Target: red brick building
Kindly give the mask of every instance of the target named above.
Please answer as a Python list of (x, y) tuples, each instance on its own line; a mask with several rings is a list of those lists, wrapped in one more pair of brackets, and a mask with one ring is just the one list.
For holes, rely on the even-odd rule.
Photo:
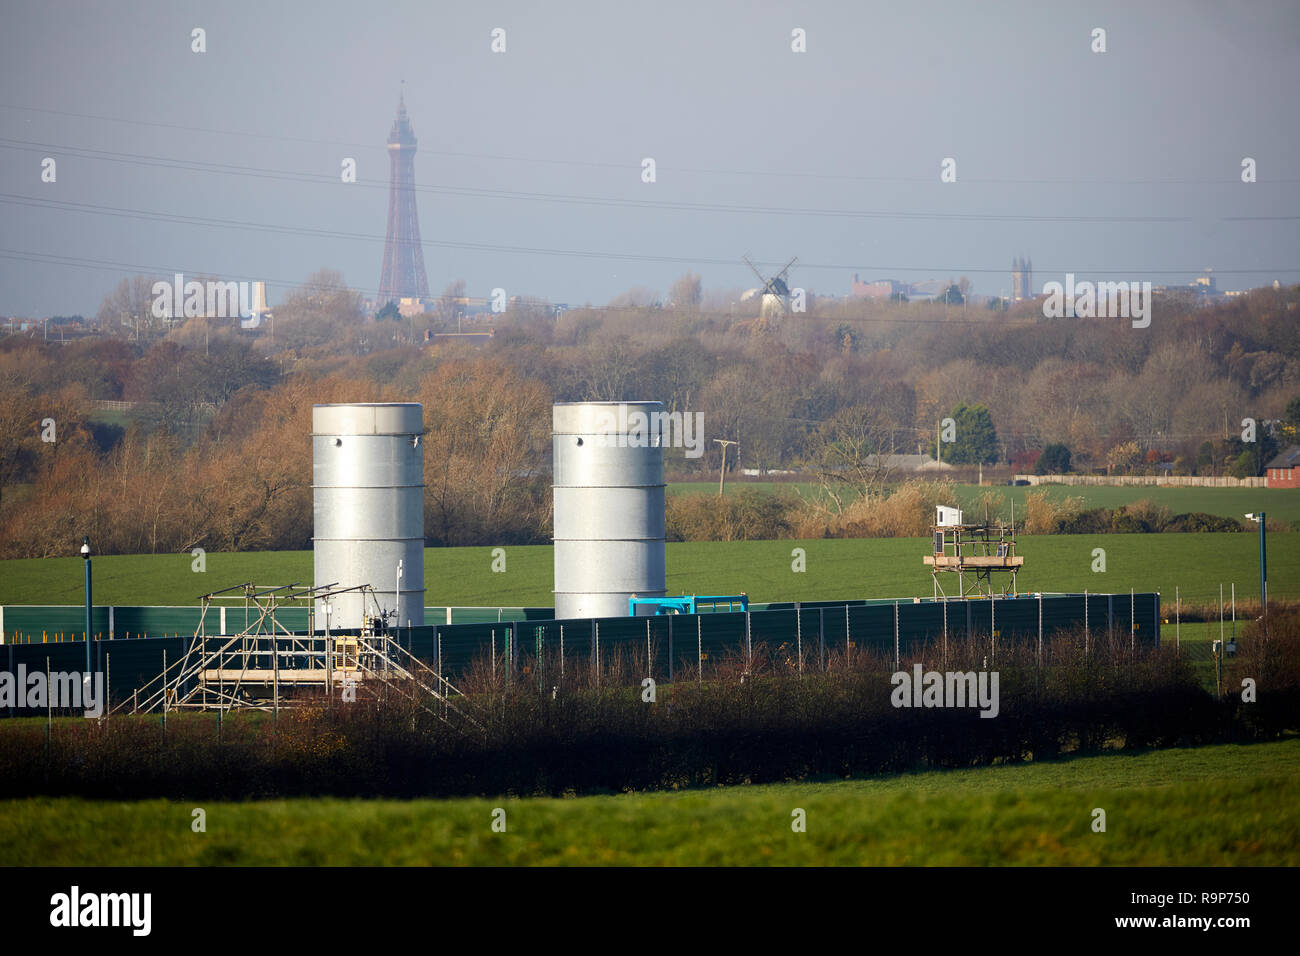
[(853, 274), (852, 298), (883, 299), (888, 299), (897, 294), (908, 294), (908, 288), (906, 284), (892, 280), (862, 281), (857, 273)]
[(1293, 445), (1286, 448), (1266, 465), (1266, 483), (1268, 488), (1300, 488), (1300, 446)]

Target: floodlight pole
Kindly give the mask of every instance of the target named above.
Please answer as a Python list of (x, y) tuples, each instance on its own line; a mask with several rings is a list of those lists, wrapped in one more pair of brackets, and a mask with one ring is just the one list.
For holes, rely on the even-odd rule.
[(84, 678), (89, 680), (91, 672), (92, 599), (92, 567), (88, 534), (83, 539), (83, 545), (81, 550), (84, 560), (85, 630), (86, 658), (86, 668)]
[(1265, 635), (1268, 633), (1267, 612), (1266, 530), (1266, 515), (1263, 511), (1258, 514), (1260, 556), (1259, 560), (1260, 574), (1260, 587), (1262, 611)]

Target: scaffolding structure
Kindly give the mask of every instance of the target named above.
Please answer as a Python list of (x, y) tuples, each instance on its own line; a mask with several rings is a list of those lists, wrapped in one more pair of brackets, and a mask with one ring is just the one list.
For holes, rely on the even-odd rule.
[(935, 600), (949, 597), (941, 583), (941, 573), (956, 573), (958, 583), (956, 599), (976, 595), (992, 598), (995, 592), (994, 574), (1010, 574), (1010, 591), (1002, 587), (1000, 594), (1016, 593), (1016, 575), (1025, 559), (1015, 553), (1014, 527), (1008, 528), (1000, 522), (995, 527), (991, 524), (966, 524), (960, 522), (960, 511), (956, 523), (941, 521), (932, 526), (932, 554), (923, 556), (923, 562), (931, 568)]
[[(385, 688), (452, 725), (482, 728), (451, 699), (463, 697), (455, 687), (400, 645), (387, 628), (387, 619), (394, 612), (379, 609), (372, 586), (303, 585), (261, 586), (249, 582), (202, 595), (200, 621), (184, 653), (174, 662), (164, 662), (164, 670), (114, 711), (145, 714), (153, 711), (255, 709), (277, 713), (281, 708), (320, 702), (322, 697), (347, 703)], [(360, 632), (330, 632), (329, 615), (331, 598), (362, 590), (367, 613)], [(208, 611), (226, 601), (243, 601), (248, 616), (246, 626), (233, 635), (208, 635), (206, 621)], [(307, 632), (292, 632), (277, 619), (277, 611), (286, 604), (300, 605), (309, 600)], [(324, 629), (317, 630), (317, 607), (325, 611)]]

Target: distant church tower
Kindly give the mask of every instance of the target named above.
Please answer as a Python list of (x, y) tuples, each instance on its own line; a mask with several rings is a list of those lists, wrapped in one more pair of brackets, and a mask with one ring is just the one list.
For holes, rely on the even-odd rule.
[(1028, 259), (1013, 258), (1011, 277), (1012, 290), (1011, 301), (1015, 302), (1033, 298), (1032, 271), (1032, 262)]
[(413, 163), (418, 141), (408, 120), (403, 96), (399, 96), (398, 112), (387, 141), (390, 163), (390, 188), (387, 233), (378, 298), (379, 306), (403, 298), (427, 298), (429, 294), (418, 220)]

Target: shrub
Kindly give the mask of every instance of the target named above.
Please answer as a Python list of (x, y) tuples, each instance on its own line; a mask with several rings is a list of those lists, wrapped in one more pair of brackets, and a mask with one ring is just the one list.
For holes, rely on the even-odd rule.
[(1051, 498), (1045, 488), (1026, 495), (1026, 516), (1023, 529), (1030, 534), (1052, 534), (1061, 533), (1062, 528), (1078, 519), (1083, 512), (1084, 499), (1080, 497), (1068, 497), (1058, 501)]
[(1167, 506), (1157, 504), (1148, 499), (1142, 499), (1130, 505), (1121, 506), (1112, 513), (1112, 530), (1116, 532), (1157, 533), (1163, 530), (1170, 523), (1170, 513)]
[(745, 489), (723, 498), (705, 494), (669, 495), (666, 504), (666, 533), (668, 541), (724, 541), (781, 539), (789, 536), (792, 530), (789, 518), (798, 505), (791, 496), (769, 494), (753, 489)]
[(1170, 532), (1186, 532), (1190, 533), (1211, 532), (1239, 532), (1243, 530), (1242, 522), (1232, 518), (1196, 512), (1176, 515), (1166, 524), (1163, 530)]
[(1097, 508), (1063, 516), (1057, 523), (1055, 533), (1066, 534), (1097, 534), (1111, 532), (1112, 518), (1112, 510), (1107, 508)]
[(831, 537), (922, 537), (927, 535), (934, 522), (936, 505), (950, 505), (956, 502), (954, 487), (951, 481), (940, 480), (936, 481), (909, 481), (899, 486), (886, 497), (861, 497), (828, 523), (828, 532)]

